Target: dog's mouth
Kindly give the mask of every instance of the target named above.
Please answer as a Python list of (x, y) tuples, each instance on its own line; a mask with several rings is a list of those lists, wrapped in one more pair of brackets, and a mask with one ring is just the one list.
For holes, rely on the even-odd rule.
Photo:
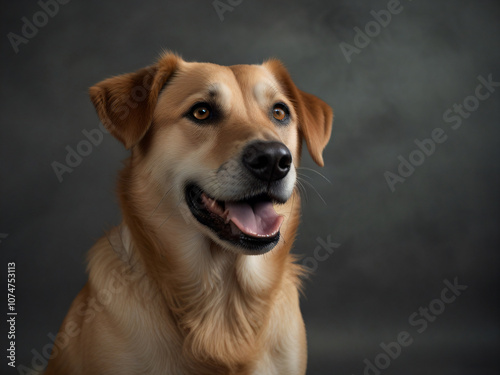
[(271, 250), (278, 243), (280, 236), (280, 228), (284, 218), (275, 212), (273, 203), (277, 201), (266, 193), (253, 196), (247, 199), (232, 201), (221, 201), (210, 196), (195, 184), (189, 184), (185, 191), (186, 201), (191, 212), (200, 223), (208, 227), (221, 239), (239, 247), (253, 254), (261, 254)]

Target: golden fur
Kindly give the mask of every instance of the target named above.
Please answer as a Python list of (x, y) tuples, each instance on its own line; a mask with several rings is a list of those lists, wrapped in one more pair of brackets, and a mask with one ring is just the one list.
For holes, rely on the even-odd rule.
[[(323, 166), (322, 152), (330, 137), (332, 114), (330, 107), (319, 99), (296, 88), (286, 70), (278, 60), (270, 60), (261, 65), (220, 66), (215, 64), (186, 62), (176, 55), (167, 52), (153, 65), (133, 73), (110, 78), (92, 87), (89, 94), (105, 127), (132, 152), (120, 175), (118, 193), (124, 222), (98, 241), (88, 254), (88, 282), (74, 301), (60, 329), (45, 375), (126, 374), (239, 374), (243, 375), (304, 374), (306, 367), (306, 345), (305, 330), (299, 307), (300, 266), (296, 265), (290, 251), (299, 221), (300, 199), (291, 176), (290, 181), (293, 190), (287, 202), (275, 206), (275, 211), (284, 216), (279, 243), (267, 254), (251, 256), (223, 242), (192, 216), (182, 196), (182, 185), (190, 178), (210, 185), (210, 190), (224, 196), (226, 187), (214, 173), (223, 164), (236, 160), (243, 147), (251, 140), (278, 140), (289, 148), (293, 158), (293, 174), (300, 161), (301, 143), (304, 138), (313, 159)], [(216, 126), (197, 126), (184, 116), (191, 104), (215, 93), (225, 114)], [(276, 126), (263, 108), (278, 100), (290, 106), (291, 122), (286, 126)]]

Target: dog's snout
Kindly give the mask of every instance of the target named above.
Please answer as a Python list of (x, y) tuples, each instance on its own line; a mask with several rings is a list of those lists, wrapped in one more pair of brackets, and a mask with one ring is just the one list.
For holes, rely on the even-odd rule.
[(268, 181), (275, 181), (284, 178), (290, 170), (292, 162), (292, 157), (288, 148), (283, 144), (279, 142), (256, 142), (247, 146), (244, 151), (242, 161), (246, 168), (256, 177), (261, 180)]

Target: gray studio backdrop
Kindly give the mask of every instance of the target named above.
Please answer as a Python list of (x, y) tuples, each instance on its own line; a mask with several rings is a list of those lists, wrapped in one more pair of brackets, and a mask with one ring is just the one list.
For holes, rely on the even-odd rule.
[[(85, 253), (102, 233), (121, 220), (114, 189), (117, 172), (128, 153), (107, 133), (89, 151), (80, 146), (81, 160), (74, 158), (72, 170), (58, 178), (52, 167), (55, 161), (67, 166), (66, 157), (100, 124), (86, 93), (89, 86), (111, 75), (133, 71), (153, 62), (164, 47), (178, 52), (186, 59), (224, 64), (259, 63), (270, 56), (282, 59), (299, 87), (324, 99), (336, 110), (332, 139), (325, 152), (325, 167), (321, 170), (305, 154), (301, 178), (305, 187), (302, 222), (295, 250), (314, 271), (301, 304), (307, 328), (309, 348), (309, 374), (498, 374), (499, 337), (498, 270), (499, 230), (500, 6), (497, 1), (345, 1), (254, 1), (250, 0), (192, 1), (2, 1), (1, 42), (0, 243), (3, 303), (0, 311), (7, 311), (7, 262), (16, 262), (16, 366), (37, 367), (42, 361), (75, 295), (85, 283)], [(23, 373), (7, 365), (7, 314), (2, 319), (2, 374)]]

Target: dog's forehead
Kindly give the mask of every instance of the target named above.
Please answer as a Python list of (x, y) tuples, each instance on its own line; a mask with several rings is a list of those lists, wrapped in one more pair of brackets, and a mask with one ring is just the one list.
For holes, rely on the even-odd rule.
[(276, 95), (280, 92), (280, 87), (273, 74), (264, 65), (241, 65), (225, 66), (209, 63), (186, 63), (179, 73), (179, 84), (185, 85), (186, 89), (190, 87), (190, 94), (197, 92), (204, 92), (211, 96), (219, 96), (228, 99), (237, 92), (239, 92), (248, 99), (252, 97), (260, 101)]

